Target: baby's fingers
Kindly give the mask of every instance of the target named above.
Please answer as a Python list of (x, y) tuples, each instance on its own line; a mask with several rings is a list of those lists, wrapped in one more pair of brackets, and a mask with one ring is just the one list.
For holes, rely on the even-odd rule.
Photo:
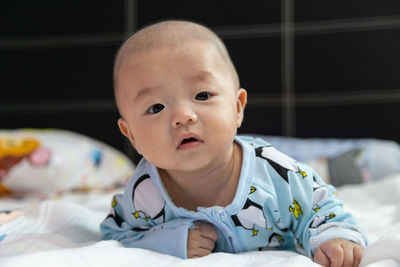
[(188, 243), (188, 247), (189, 249), (193, 249), (200, 248), (208, 250), (211, 252), (214, 248), (215, 242), (212, 240), (208, 238), (204, 238), (198, 231), (197, 233), (193, 233), (193, 235), (190, 240), (190, 243)]
[(188, 251), (188, 253), (187, 257), (190, 258), (197, 258), (206, 256), (212, 253), (209, 250), (200, 248), (195, 249), (197, 250), (192, 250)]
[(198, 257), (202, 257), (208, 255), (212, 253), (212, 250), (214, 246), (213, 244), (211, 248), (208, 247), (198, 246), (197, 246), (194, 244), (193, 243), (193, 247), (188, 247), (187, 253), (187, 257), (189, 258)]
[(361, 261), (363, 253), (363, 248), (358, 246), (353, 248), (354, 262), (353, 266), (354, 266), (358, 267)]
[(218, 235), (214, 227), (210, 224), (206, 222), (195, 222), (195, 228), (189, 230), (188, 234), (187, 251), (187, 258), (200, 257), (205, 256), (209, 254), (213, 251), (215, 243), (218, 237)]
[(316, 249), (314, 257), (314, 261), (324, 266), (336, 267), (338, 266), (349, 267), (358, 266), (362, 258), (363, 250), (361, 246), (346, 240), (336, 239), (325, 242)]
[(319, 264), (323, 266), (330, 266), (330, 260), (328, 256), (322, 251), (320, 247), (318, 247), (315, 252), (314, 257), (314, 261)]
[(218, 235), (216, 230), (215, 229), (210, 223), (198, 221), (195, 224), (200, 232), (201, 236), (214, 242), (218, 239)]

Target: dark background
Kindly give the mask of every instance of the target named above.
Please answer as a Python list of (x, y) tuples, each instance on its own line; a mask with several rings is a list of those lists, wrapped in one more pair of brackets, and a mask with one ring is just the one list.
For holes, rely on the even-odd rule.
[(310, 137), (362, 138), (369, 137), (400, 141), (400, 0), (305, 1), (283, 0), (256, 1), (208, 0), (195, 1), (183, 0), (156, 1), (152, 0), (98, 1), (2, 0), (0, 6), (0, 121), (3, 129), (26, 128), (59, 128), (72, 130), (94, 137), (129, 153), (127, 142), (119, 132), (117, 125), (118, 113), (113, 99), (112, 82), (113, 59), (117, 49), (126, 37), (146, 24), (165, 19), (186, 19), (203, 23), (218, 33), (226, 44), (240, 76), (242, 86), (248, 90), (249, 100), (241, 133)]

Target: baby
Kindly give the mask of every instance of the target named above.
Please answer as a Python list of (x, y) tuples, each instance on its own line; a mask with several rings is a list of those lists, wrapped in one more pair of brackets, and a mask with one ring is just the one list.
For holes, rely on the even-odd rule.
[(129, 247), (144, 248), (184, 258), (200, 257), (215, 252), (237, 253), (246, 251), (279, 249), (284, 250), (296, 250), (313, 258), (316, 262), (326, 266), (349, 266), (358, 265), (367, 242), (351, 215), (342, 210), (342, 203), (337, 199), (334, 188), (328, 185), (309, 167), (286, 156), (261, 139), (235, 136), (242, 122), (247, 98), (246, 90), (240, 87), (236, 70), (222, 41), (206, 27), (188, 21), (164, 21), (147, 27), (137, 32), (124, 43), (117, 54), (114, 69), (114, 87), (116, 100), (121, 117), (118, 121), (120, 130), (143, 157), (128, 184), (123, 195), (116, 195), (113, 199), (111, 212), (101, 225), (102, 239), (114, 239)]

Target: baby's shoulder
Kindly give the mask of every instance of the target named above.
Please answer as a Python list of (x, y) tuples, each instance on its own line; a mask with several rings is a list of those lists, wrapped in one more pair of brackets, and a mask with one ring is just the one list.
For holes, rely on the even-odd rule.
[(243, 135), (238, 135), (237, 138), (238, 141), (243, 144), (246, 144), (252, 147), (267, 147), (272, 146), (270, 143), (263, 138), (261, 138), (257, 136)]
[(128, 195), (132, 197), (132, 199), (147, 199), (150, 197), (160, 199), (158, 198), (162, 198), (162, 194), (157, 182), (155, 178), (157, 172), (156, 168), (152, 168), (151, 164), (143, 158), (137, 165), (134, 173), (128, 182), (126, 186), (124, 195)]

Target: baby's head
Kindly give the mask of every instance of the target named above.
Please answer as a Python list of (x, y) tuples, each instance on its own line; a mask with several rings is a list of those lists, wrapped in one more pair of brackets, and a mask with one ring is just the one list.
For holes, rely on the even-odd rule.
[(237, 129), (241, 125), (246, 99), (246, 91), (239, 86), (238, 76), (225, 46), (218, 36), (204, 26), (186, 21), (165, 21), (147, 27), (137, 32), (124, 43), (117, 54), (114, 69), (114, 91), (119, 111), (122, 117), (118, 122), (121, 132), (128, 137), (132, 144), (145, 158), (156, 166), (165, 169), (179, 169), (192, 170), (202, 167), (232, 148)]

